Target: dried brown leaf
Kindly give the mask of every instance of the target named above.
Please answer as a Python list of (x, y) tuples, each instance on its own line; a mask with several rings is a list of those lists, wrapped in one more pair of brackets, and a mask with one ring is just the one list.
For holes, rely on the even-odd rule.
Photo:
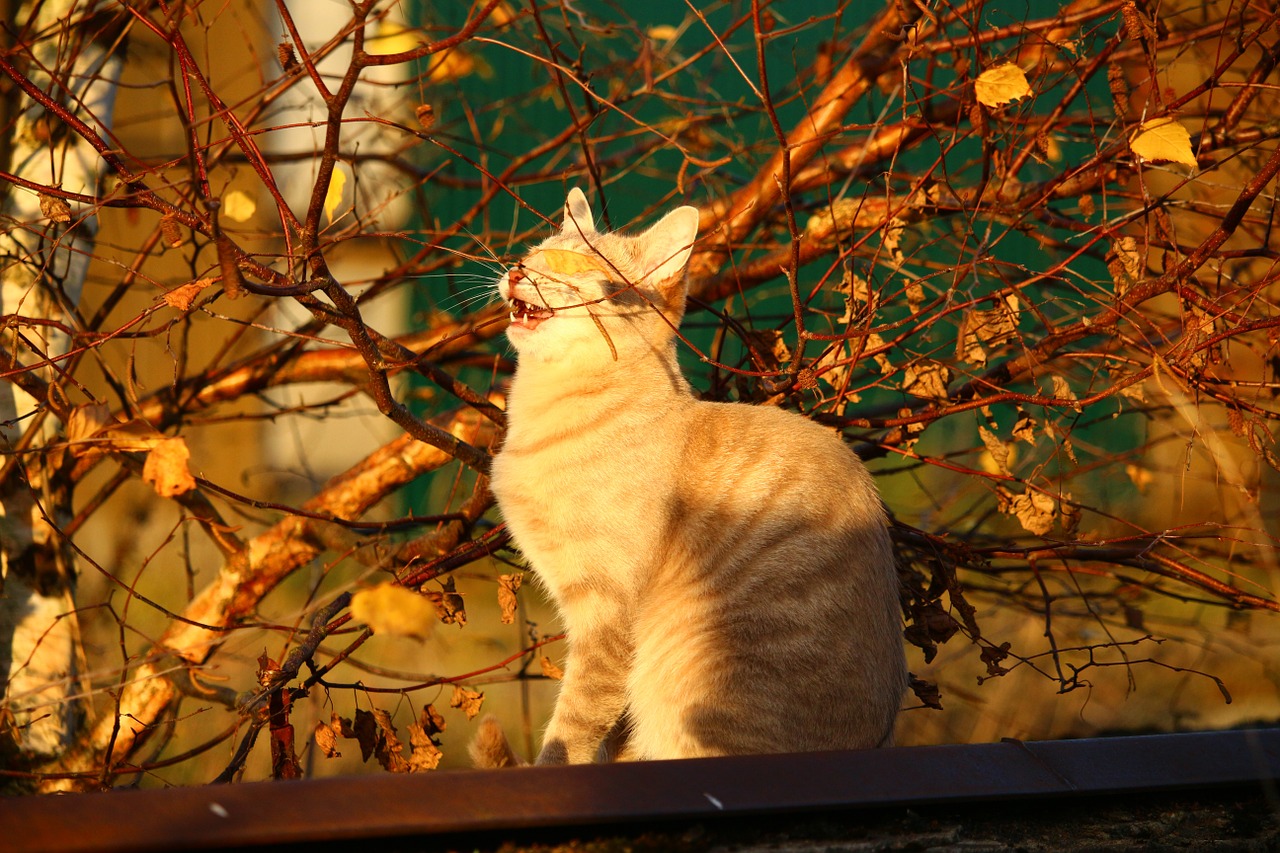
[(72, 444), (83, 443), (98, 435), (110, 426), (118, 423), (112, 418), (110, 407), (105, 404), (92, 403), (75, 407), (68, 416), (66, 423), (66, 432), (68, 443)]
[(1012, 434), (1014, 438), (1024, 441), (1030, 444), (1034, 445), (1036, 440), (1035, 435), (1035, 430), (1036, 422), (1028, 413), (1023, 410), (1019, 409), (1018, 417), (1012, 429)]
[(422, 710), (419, 716), (418, 724), (423, 728), (426, 733), (432, 736), (445, 730), (447, 725), (445, 717), (429, 703)]
[(403, 755), (403, 747), (389, 715), (386, 711), (379, 709), (368, 711), (357, 709), (354, 724), (352, 728), (356, 739), (361, 747), (363, 761), (367, 762), (370, 756), (375, 757), (383, 768), (391, 772), (407, 772), (408, 764)]
[(979, 435), (995, 465), (996, 472), (1010, 474), (1010, 464), (1011, 448), (993, 432), (985, 427), (979, 425)]
[(418, 721), (409, 725), (411, 751), (407, 766), (408, 772), (419, 772), (437, 769), (443, 754), (434, 735), (444, 729), (444, 719), (429, 703), (422, 709)]
[(53, 222), (59, 224), (67, 224), (71, 222), (72, 216), (71, 208), (63, 198), (39, 192), (38, 196), (40, 209), (43, 215)]
[(152, 486), (159, 496), (167, 498), (183, 494), (195, 488), (196, 482), (188, 467), (190, 452), (184, 439), (179, 436), (160, 440), (148, 454), (143, 470), (143, 480)]
[(473, 718), (479, 714), (485, 695), (481, 692), (471, 690), (460, 685), (454, 685), (453, 692), (450, 702), (450, 707), (460, 709), (464, 712), (469, 720)]
[(315, 742), (326, 758), (333, 758), (342, 756), (337, 747), (338, 738), (354, 738), (355, 734), (350, 720), (340, 717), (336, 712), (331, 715), (330, 723), (317, 722), (313, 735)]
[(465, 626), (467, 619), (463, 597), (457, 593), (454, 579), (450, 576), (441, 583), (441, 589), (437, 590), (427, 586), (423, 587), (422, 594), (434, 609), (436, 615), (444, 624), (456, 624), (460, 627)]
[(551, 661), (549, 657), (544, 655), (540, 657), (540, 664), (543, 676), (553, 680), (562, 680), (564, 675), (563, 670)]
[(1043, 536), (1052, 530), (1057, 516), (1057, 501), (1051, 496), (1038, 492), (1015, 494), (1004, 488), (999, 488), (996, 493), (1001, 512), (1016, 518), (1024, 529), (1035, 535)]
[(936, 683), (918, 678), (912, 675), (909, 681), (910, 688), (921, 703), (927, 707), (938, 710), (943, 710), (939, 688)]
[(180, 248), (184, 243), (182, 227), (174, 213), (168, 213), (161, 217), (160, 224), (161, 231), (165, 244), (170, 248)]
[(990, 676), (1004, 675), (1008, 670), (1000, 665), (1009, 656), (1011, 645), (1008, 641), (998, 646), (987, 646), (982, 649), (981, 658), (986, 665)]
[(950, 378), (950, 369), (938, 362), (920, 361), (908, 365), (905, 370), (903, 388), (905, 392), (924, 399), (945, 400), (947, 396), (947, 384)]
[(409, 724), (411, 752), (406, 768), (409, 773), (428, 771), (437, 769), (443, 754), (438, 745), (423, 730), (418, 724)]
[(516, 573), (499, 575), (498, 600), (501, 613), (501, 624), (510, 624), (514, 623), (518, 604), (517, 593), (522, 583), (523, 573)]
[(212, 279), (205, 278), (185, 284), (166, 292), (162, 297), (163, 301), (170, 306), (184, 313), (190, 310), (191, 306), (199, 294), (213, 283)]

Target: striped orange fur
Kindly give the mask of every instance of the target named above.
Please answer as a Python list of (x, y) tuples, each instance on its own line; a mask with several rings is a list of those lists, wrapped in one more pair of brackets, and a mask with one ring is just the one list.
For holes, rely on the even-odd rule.
[[(833, 432), (793, 413), (770, 407), (699, 401), (678, 369), (675, 341), (685, 302), (684, 270), (697, 234), (698, 215), (690, 206), (674, 210), (638, 236), (596, 232), (586, 197), (576, 188), (568, 194), (562, 228), (503, 276), (498, 285), (514, 316), (508, 336), (519, 357), (508, 399), (508, 434), (492, 468), (492, 487), (513, 538), (557, 606), (569, 638), (564, 678), (538, 763), (588, 762), (618, 755), (648, 759), (888, 745), (906, 680), (897, 576), (883, 508), (872, 479), (855, 454)], [(474, 757), (480, 765), (514, 762), (491, 723)]]

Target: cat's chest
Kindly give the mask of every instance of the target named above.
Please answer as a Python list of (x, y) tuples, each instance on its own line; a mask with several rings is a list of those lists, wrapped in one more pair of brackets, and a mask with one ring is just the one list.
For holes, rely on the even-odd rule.
[[(522, 430), (518, 421), (512, 423), (504, 448), (494, 459), (490, 482), (503, 517), (520, 549), (542, 574), (573, 573), (575, 567), (614, 562), (618, 554), (635, 553), (662, 523), (668, 511), (674, 449), (665, 446), (662, 429), (644, 429), (619, 418), (620, 422), (577, 430)], [(546, 577), (554, 585), (557, 578)]]

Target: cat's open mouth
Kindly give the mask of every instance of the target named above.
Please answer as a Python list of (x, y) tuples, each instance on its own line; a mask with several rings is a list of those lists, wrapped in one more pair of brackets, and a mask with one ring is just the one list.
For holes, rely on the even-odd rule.
[(513, 325), (518, 325), (531, 330), (544, 321), (554, 315), (554, 310), (534, 305), (513, 297), (509, 300), (511, 308), (509, 315), (510, 321)]

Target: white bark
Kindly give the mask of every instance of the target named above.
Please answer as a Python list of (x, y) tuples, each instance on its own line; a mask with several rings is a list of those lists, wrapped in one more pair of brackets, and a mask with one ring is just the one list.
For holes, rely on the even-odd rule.
[[(58, 558), (58, 572), (30, 571), (35, 552), (51, 555), (63, 552), (45, 512), (54, 510), (43, 498), (45, 483), (38, 453), (25, 454), (26, 484), (15, 477), (0, 485), (0, 570), (4, 579), (0, 602), (0, 677), (4, 677), (4, 704), (12, 715), (21, 750), (30, 758), (48, 757), (64, 750), (75, 733), (79, 710), (77, 701), (79, 642), (74, 605), (74, 568), (66, 556)], [(0, 231), (0, 313), (7, 315), (1, 346), (21, 363), (37, 365), (68, 350), (68, 335), (53, 327), (27, 321), (74, 322), (67, 308), (77, 303), (94, 246), (98, 223), (92, 206), (69, 201), (70, 222), (59, 223), (42, 211), (38, 192), (16, 185), (10, 187), (3, 206), (4, 226)], [(107, 0), (46, 0), (23, 5), (16, 21), (40, 41), (30, 45), (35, 61), (24, 65), (31, 81), (108, 139), (123, 52), (90, 40), (91, 33), (77, 32), (74, 24)], [(91, 147), (24, 93), (7, 169), (18, 177), (40, 185), (96, 197), (103, 162)], [(35, 417), (39, 404), (11, 382), (0, 382), (0, 446), (11, 449), (27, 438), (29, 447), (39, 448), (52, 423)], [(50, 379), (49, 367), (32, 367)]]

